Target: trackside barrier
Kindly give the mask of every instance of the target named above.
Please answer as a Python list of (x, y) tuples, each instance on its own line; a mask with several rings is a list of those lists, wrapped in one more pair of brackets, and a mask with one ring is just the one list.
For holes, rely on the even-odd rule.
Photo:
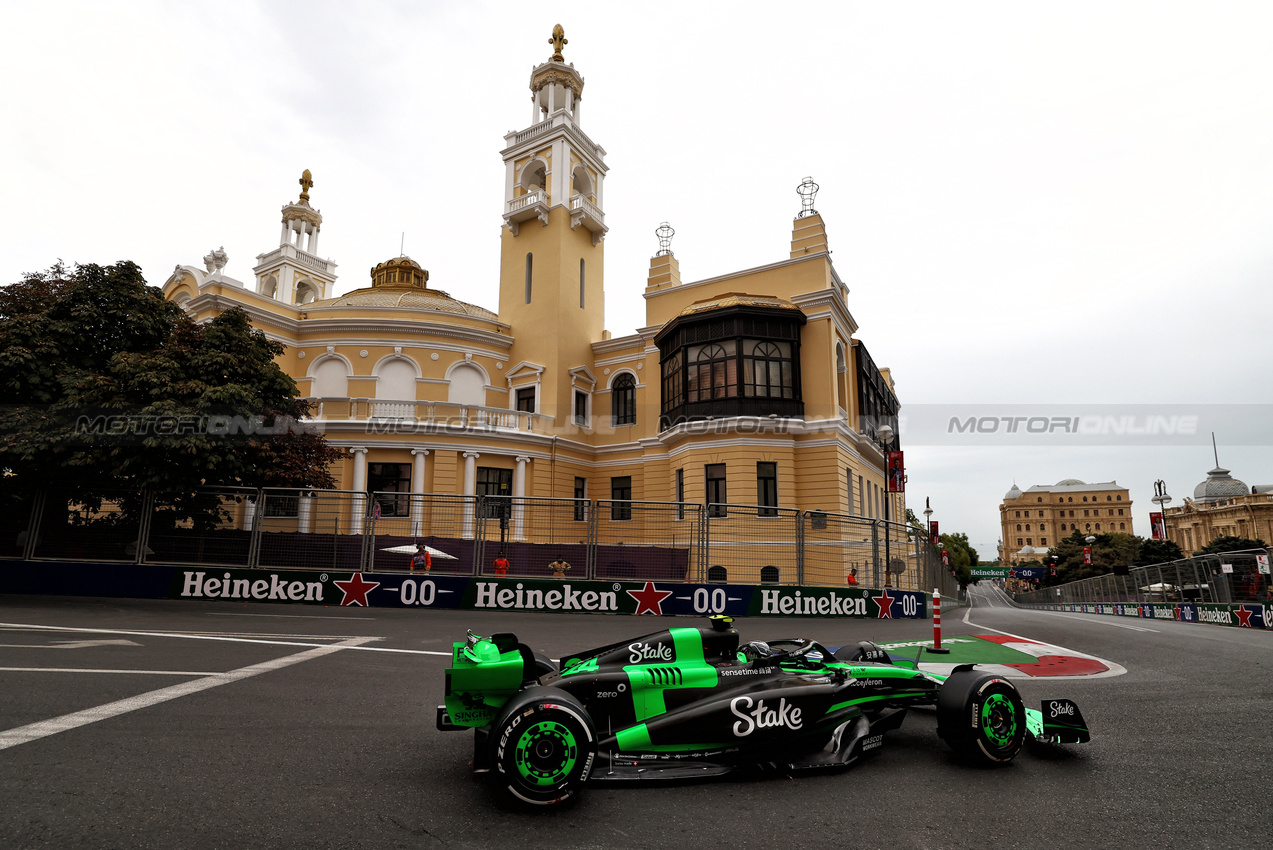
[(34, 493), (0, 490), (0, 561), (23, 560), (358, 572), (409, 572), (418, 545), (429, 547), (432, 574), (494, 577), (496, 559), (504, 553), (509, 578), (551, 579), (555, 561), (571, 565), (565, 575), (574, 580), (669, 581), (731, 586), (880, 588), (913, 593), (938, 587), (950, 600), (959, 598), (959, 588), (920, 529), (881, 520), (769, 506), (327, 490), (295, 488), (209, 488), (185, 493), (129, 491), (90, 498), (72, 491), (50, 489)]
[(1016, 604), (1040, 609), (1260, 628), (1273, 628), (1273, 596), (1270, 592), (1269, 575), (1263, 571), (1273, 559), (1273, 549), (1254, 549), (1237, 552), (1200, 556), (1154, 565), (1129, 568), (1127, 576), (1110, 574), (1013, 595)]
[(393, 572), (388, 573), (110, 563), (48, 562), (38, 570), (25, 569), (11, 561), (0, 566), (0, 593), (79, 594), (132, 598), (273, 603), (297, 605), (561, 613), (592, 613), (663, 616), (806, 617), (872, 619), (921, 619), (927, 617), (927, 595), (921, 592), (799, 586), (715, 585), (682, 582), (507, 578)]

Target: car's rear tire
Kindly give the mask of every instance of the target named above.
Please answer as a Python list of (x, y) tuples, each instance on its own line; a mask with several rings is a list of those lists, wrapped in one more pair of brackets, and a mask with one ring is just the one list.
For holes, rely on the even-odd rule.
[(558, 689), (536, 687), (523, 692), (505, 705), (491, 731), (491, 769), (488, 775), (496, 795), (515, 807), (560, 807), (574, 803), (586, 782), (595, 759), (597, 736), (589, 713), (574, 697)]
[(1010, 762), (1021, 749), (1026, 734), (1026, 718), (1024, 705), (1015, 686), (1003, 678), (970, 670), (958, 670), (946, 680), (939, 693), (937, 704), (938, 734), (962, 759), (975, 763), (997, 765)]
[(855, 646), (842, 646), (834, 654), (837, 660), (850, 663), (857, 662), (882, 663), (890, 663), (890, 658), (886, 651), (869, 641), (861, 641)]

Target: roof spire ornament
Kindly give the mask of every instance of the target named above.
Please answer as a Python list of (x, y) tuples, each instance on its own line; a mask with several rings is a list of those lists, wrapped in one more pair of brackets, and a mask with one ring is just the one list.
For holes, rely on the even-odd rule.
[(554, 48), (554, 52), (549, 61), (564, 62), (564, 58), (562, 54), (562, 49), (569, 42), (565, 37), (563, 26), (556, 24), (552, 31), (552, 36), (548, 41)]
[(302, 192), (299, 199), (301, 203), (308, 204), (309, 198), (309, 190), (314, 185), (310, 170), (305, 169), (299, 181), (302, 188)]
[(805, 177), (796, 189), (801, 198), (802, 205), (802, 209), (797, 218), (802, 218), (818, 214), (814, 206), (814, 200), (820, 187), (811, 177)]

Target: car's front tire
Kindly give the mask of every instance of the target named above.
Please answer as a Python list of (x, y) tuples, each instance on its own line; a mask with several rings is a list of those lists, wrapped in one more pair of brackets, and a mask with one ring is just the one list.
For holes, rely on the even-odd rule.
[(1009, 762), (1019, 753), (1025, 737), (1026, 719), (1024, 705), (1015, 686), (1003, 678), (970, 670), (957, 670), (943, 684), (938, 696), (937, 706), (938, 734), (962, 758), (970, 762), (995, 765)]
[(491, 731), (492, 756), (489, 777), (496, 795), (515, 806), (534, 807), (560, 807), (575, 802), (587, 780), (595, 759), (597, 736), (589, 713), (574, 697), (559, 689), (535, 687), (523, 692), (505, 705)]

